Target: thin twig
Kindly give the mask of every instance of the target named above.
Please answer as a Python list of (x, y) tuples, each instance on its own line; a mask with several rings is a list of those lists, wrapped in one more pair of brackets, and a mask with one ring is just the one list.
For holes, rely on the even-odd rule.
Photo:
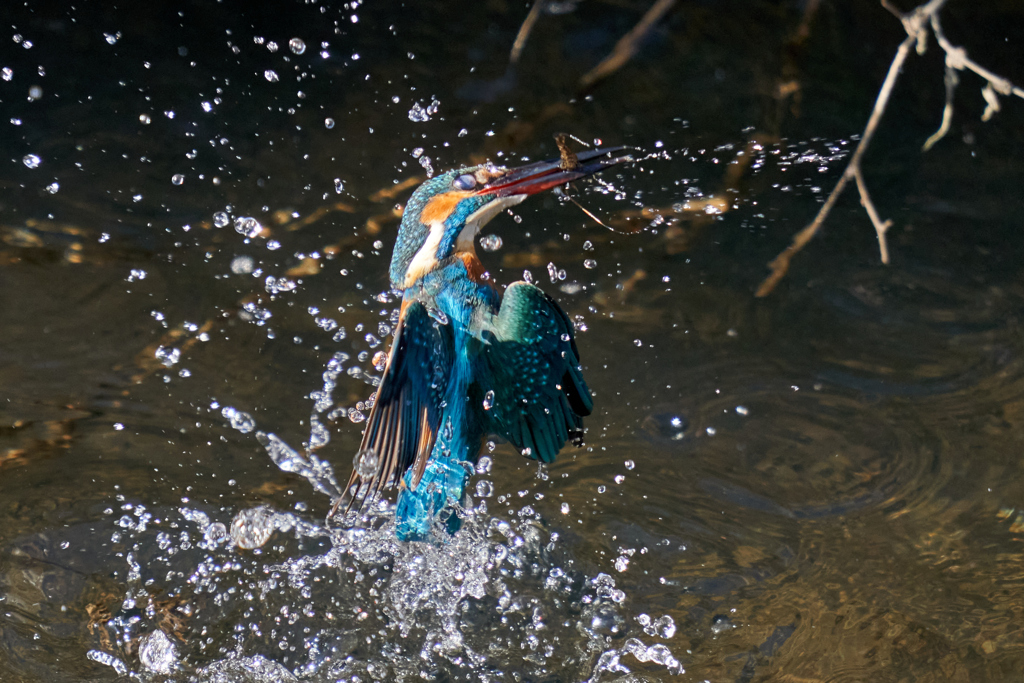
[(540, 16), (542, 8), (546, 4), (546, 0), (535, 0), (517, 35), (511, 50), (509, 60), (511, 65), (515, 65), (520, 59), (528, 37)]
[(941, 123), (939, 129), (923, 143), (922, 151), (926, 152), (930, 150), (934, 144), (941, 140), (948, 132), (952, 121), (953, 109), (953, 99), (957, 85), (959, 84), (959, 77), (956, 70), (947, 64), (944, 79), (946, 94), (946, 98)]
[(875, 229), (879, 243), (881, 262), (887, 265), (889, 262), (889, 254), (885, 235), (892, 223), (891, 219), (882, 221), (870, 198), (866, 184), (863, 177), (863, 172), (858, 164), (854, 172), (854, 175), (862, 203)]
[(640, 43), (657, 22), (674, 6), (676, 0), (657, 0), (654, 4), (644, 15), (634, 28), (619, 40), (609, 55), (581, 78), (578, 87), (581, 92), (587, 91), (600, 81), (615, 72), (630, 60), (639, 50)]

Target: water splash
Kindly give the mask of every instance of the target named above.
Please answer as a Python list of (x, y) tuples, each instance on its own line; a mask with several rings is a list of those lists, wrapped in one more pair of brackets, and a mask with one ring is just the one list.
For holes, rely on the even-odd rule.
[[(156, 512), (135, 504), (111, 541), (128, 566), (124, 601), (102, 625), (115, 645), (111, 651), (94, 650), (89, 658), (116, 668), (121, 674), (151, 677), (172, 675), (200, 681), (256, 681), (419, 680), (425, 670), (440, 679), (505, 681), (499, 672), (513, 667), (525, 677), (549, 680), (607, 680), (607, 673), (629, 673), (634, 661), (647, 673), (680, 674), (683, 668), (669, 644), (647, 642), (629, 631), (641, 624), (644, 638), (671, 639), (675, 634), (671, 618), (628, 614), (629, 595), (609, 574), (584, 571), (574, 543), (564, 540), (527, 506), (504, 517), (488, 515), (485, 505), (459, 508), (464, 528), (444, 545), (396, 542), (391, 505), (376, 501), (353, 528), (329, 530), (303, 516), (262, 505), (238, 511), (228, 521), (224, 512), (187, 507)], [(140, 555), (139, 548), (160, 548)]]
[(283, 471), (296, 474), (304, 478), (312, 485), (314, 489), (332, 498), (339, 496), (342, 490), (337, 483), (333, 469), (329, 463), (316, 457), (312, 452), (308, 452), (304, 455), (292, 448), (285, 442), (274, 434), (258, 431), (255, 438), (266, 450), (272, 461)]

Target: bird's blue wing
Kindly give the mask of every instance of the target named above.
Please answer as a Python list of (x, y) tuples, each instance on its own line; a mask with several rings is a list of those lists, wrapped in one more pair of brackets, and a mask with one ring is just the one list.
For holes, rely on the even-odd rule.
[[(450, 326), (432, 319), (423, 303), (413, 302), (404, 308), (397, 327), (388, 361), (369, 416), (354, 469), (346, 487), (347, 508), (360, 507), (365, 499), (377, 497), (383, 488), (395, 485), (406, 471), (412, 468), (414, 486), (419, 480), (436, 441), (443, 397), (452, 365), (452, 334)], [(363, 457), (363, 467), (358, 463)]]
[(489, 416), (491, 431), (505, 437), (526, 456), (545, 462), (552, 462), (566, 441), (582, 437), (582, 418), (590, 414), (593, 407), (592, 397), (583, 377), (571, 322), (555, 301), (536, 286), (518, 281), (507, 288), (498, 313), (482, 330), (480, 336), (484, 343), (481, 353), (485, 370), (481, 383), (485, 391), (484, 408)]

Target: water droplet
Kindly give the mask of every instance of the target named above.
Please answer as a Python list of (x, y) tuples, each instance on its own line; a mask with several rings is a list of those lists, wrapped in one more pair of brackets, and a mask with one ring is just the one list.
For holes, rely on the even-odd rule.
[(714, 436), (716, 434), (716, 430), (713, 426), (708, 426), (706, 429), (706, 433), (710, 436)]
[(672, 638), (676, 632), (676, 626), (672, 617), (668, 615), (664, 615), (651, 623), (649, 626), (645, 625), (644, 630), (648, 635), (657, 636), (666, 639)]
[(728, 616), (719, 614), (714, 616), (712, 619), (711, 628), (712, 633), (717, 635), (737, 627)]
[(41, 163), (40, 157), (34, 154), (28, 154), (23, 157), (22, 161), (27, 168), (33, 169), (37, 168)]
[(230, 533), (232, 539), (239, 548), (246, 549), (254, 549), (263, 546), (269, 539), (275, 527), (273, 513), (265, 505), (255, 508), (241, 510), (231, 522)]
[(201, 104), (201, 108), (207, 113), (211, 112), (213, 108), (213, 105), (209, 102), (204, 100)]
[(170, 367), (176, 364), (180, 359), (181, 351), (176, 348), (170, 348), (159, 346), (154, 353), (155, 357), (166, 367)]
[(745, 416), (749, 414), (749, 410), (746, 406), (738, 405), (735, 409), (736, 413), (741, 414), (739, 415)]
[(87, 659), (112, 668), (121, 676), (128, 676), (128, 667), (122, 660), (108, 653), (96, 649), (90, 650), (85, 654)]
[(588, 240), (582, 244), (584, 250), (589, 251), (594, 249), (593, 244)]
[(182, 174), (174, 174), (172, 177), (172, 184), (179, 186), (183, 184), (185, 180), (185, 176)]
[(632, 470), (635, 468), (635, 464), (633, 460), (626, 460), (624, 464), (627, 470)]
[(360, 423), (366, 419), (364, 414), (358, 410), (349, 410), (347, 415), (351, 422), (356, 423)]
[(638, 339), (635, 339), (633, 343), (634, 343), (635, 346), (640, 347), (644, 344), (643, 343), (642, 340)]
[(233, 257), (230, 266), (232, 273), (240, 275), (251, 273), (255, 267), (255, 262), (252, 257), (245, 255)]
[(619, 556), (615, 561), (614, 566), (617, 572), (625, 572), (628, 568), (629, 562), (629, 558), (625, 556)]
[(279, 81), (279, 75), (273, 70), (269, 69), (264, 71), (264, 75), (265, 79), (269, 82), (274, 83)]
[(45, 190), (50, 194), (56, 194), (59, 190), (59, 183), (56, 181), (46, 186)]
[(223, 408), (221, 412), (222, 416), (230, 421), (231, 427), (244, 434), (252, 432), (255, 428), (256, 424), (251, 415), (242, 411), (239, 411), (232, 407), (228, 406)]
[(566, 515), (570, 513), (570, 506), (568, 503), (564, 502), (561, 505), (560, 510), (563, 515)]
[(479, 238), (481, 248), (487, 252), (493, 252), (499, 250), (502, 246), (503, 242), (500, 236), (493, 234), (487, 234), (489, 235), (484, 235)]
[(493, 407), (494, 403), (494, 390), (489, 390), (485, 395), (483, 401), (483, 406), (484, 410), (489, 410)]
[(262, 232), (263, 228), (255, 218), (251, 217), (239, 217), (235, 219), (234, 226), (236, 232), (243, 235), (248, 238), (254, 238)]
[(428, 156), (424, 155), (419, 158), (419, 164), (423, 167), (426, 172), (428, 178), (433, 177), (434, 173), (434, 170), (432, 166), (432, 159)]
[(5, 81), (11, 81), (13, 78), (13, 70), (9, 67), (3, 67), (2, 71), (0, 71), (0, 77)]
[(147, 125), (151, 123), (151, 117), (147, 114), (140, 114), (139, 116), (139, 120), (142, 124)]
[(488, 456), (482, 456), (478, 461), (475, 469), (476, 469), (477, 474), (486, 474), (490, 473), (492, 466), (493, 460)]
[(177, 653), (175, 644), (161, 631), (157, 630), (141, 638), (139, 649), (139, 658), (142, 665), (146, 670), (156, 674), (167, 675), (172, 673), (177, 666)]
[(296, 37), (289, 40), (289, 47), (292, 52), (297, 55), (301, 55), (305, 52), (306, 46), (303, 40)]
[(493, 496), (494, 488), (493, 483), (487, 480), (479, 480), (476, 484), (476, 495), (481, 498), (487, 498)]
[(339, 178), (335, 178), (334, 181), (335, 192), (338, 194), (342, 193), (344, 189), (344, 185), (343, 181)]
[(424, 122), (429, 121), (431, 117), (437, 113), (439, 109), (440, 103), (436, 98), (432, 98), (430, 104), (423, 105), (418, 102), (414, 103), (413, 107), (409, 110), (408, 115), (409, 120), (416, 122)]
[(597, 262), (593, 259), (586, 259), (583, 263), (585, 268), (589, 269), (593, 269), (597, 267)]
[(333, 118), (325, 118), (325, 126), (327, 129), (331, 129), (335, 126), (335, 122)]
[(380, 460), (375, 451), (371, 449), (367, 449), (356, 454), (353, 463), (356, 474), (365, 481), (370, 479), (377, 474)]
[(271, 41), (266, 44), (266, 48), (272, 53), (276, 53), (279, 47), (277, 43), (273, 41)]
[(113, 45), (117, 43), (121, 36), (121, 32), (117, 32), (113, 34), (105, 33), (103, 34), (105, 39), (108, 44)]

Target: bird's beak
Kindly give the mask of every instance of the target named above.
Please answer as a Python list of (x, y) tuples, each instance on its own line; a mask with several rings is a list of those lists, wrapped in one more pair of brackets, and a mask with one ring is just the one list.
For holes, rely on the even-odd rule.
[(476, 194), (488, 194), (504, 197), (515, 195), (531, 195), (596, 173), (618, 164), (634, 160), (627, 154), (622, 154), (627, 148), (621, 147), (600, 148), (565, 157), (548, 160), (510, 169), (479, 189)]

